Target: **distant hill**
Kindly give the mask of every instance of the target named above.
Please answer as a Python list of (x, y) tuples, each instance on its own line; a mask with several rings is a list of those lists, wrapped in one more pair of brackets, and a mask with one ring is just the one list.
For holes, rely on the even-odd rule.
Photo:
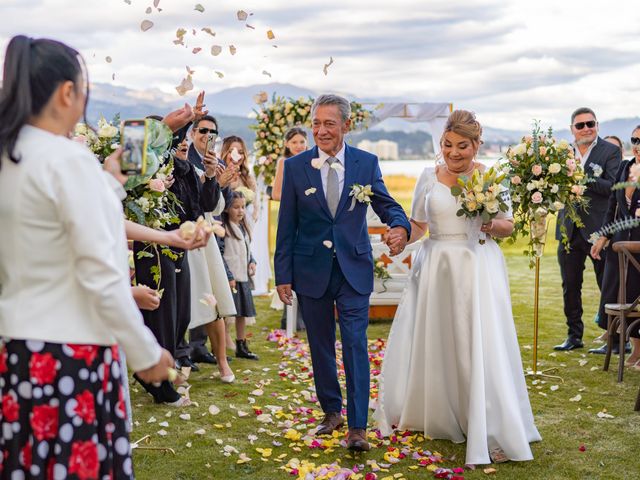
[[(249, 148), (253, 145), (254, 133), (248, 127), (253, 122), (250, 115), (256, 107), (252, 96), (264, 90), (270, 97), (275, 93), (281, 96), (296, 98), (301, 97), (316, 96), (316, 92), (290, 84), (271, 83), (269, 84), (230, 88), (206, 96), (206, 108), (218, 119), (223, 135), (238, 135), (247, 141)], [(118, 112), (122, 118), (140, 118), (150, 114), (163, 114), (184, 104), (184, 100), (174, 95), (168, 95), (156, 89), (139, 91), (113, 85), (97, 83), (92, 85), (87, 119), (94, 125), (102, 113), (109, 120)], [(356, 143), (363, 139), (376, 140), (384, 139), (399, 142), (401, 156), (420, 156), (433, 151), (431, 145), (432, 139), (421, 124), (407, 122), (400, 119), (390, 119), (364, 132), (358, 132), (350, 135), (351, 141)], [(529, 132), (494, 128), (485, 125), (483, 134), (485, 148), (497, 149), (517, 142)], [(640, 124), (640, 117), (607, 120), (600, 123), (600, 136), (613, 134), (619, 137), (628, 144), (628, 139), (634, 127)], [(555, 137), (571, 140), (572, 136), (567, 128), (556, 132)], [(193, 101), (195, 92), (188, 98)], [(390, 101), (396, 100), (384, 98), (379, 100)]]

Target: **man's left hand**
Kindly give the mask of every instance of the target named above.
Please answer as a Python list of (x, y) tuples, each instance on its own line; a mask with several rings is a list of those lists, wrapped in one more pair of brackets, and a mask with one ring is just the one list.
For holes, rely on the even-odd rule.
[(403, 251), (408, 241), (407, 234), (406, 230), (402, 227), (394, 227), (389, 229), (385, 235), (386, 239), (386, 243), (390, 250), (390, 255), (393, 256), (397, 255)]

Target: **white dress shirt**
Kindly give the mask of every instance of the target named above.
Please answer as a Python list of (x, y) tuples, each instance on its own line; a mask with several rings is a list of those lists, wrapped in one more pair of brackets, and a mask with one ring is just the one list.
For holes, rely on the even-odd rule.
[(585, 166), (587, 162), (591, 152), (596, 145), (598, 140), (598, 137), (596, 136), (595, 140), (591, 143), (589, 147), (586, 151), (584, 155), (582, 155), (577, 145), (574, 146), (574, 155), (576, 159), (577, 160), (581, 163), (583, 167)]
[[(345, 170), (345, 144), (343, 143), (341, 150), (333, 157), (338, 160), (333, 165), (339, 164), (339, 166), (333, 167), (336, 171), (338, 175), (339, 185), (339, 192), (341, 197), (344, 188)], [(326, 160), (331, 157), (331, 156), (318, 148), (319, 158), (322, 163), (321, 166), (320, 171), (322, 182), (323, 192), (326, 197), (327, 190), (327, 182), (329, 170), (331, 168)]]
[(145, 326), (131, 293), (124, 219), (121, 204), (92, 153), (85, 147), (64, 137), (30, 126), (24, 126), (20, 132), (14, 152), (20, 161), (17, 165), (4, 156), (0, 170), (0, 335), (12, 339), (99, 345), (119, 345), (124, 349), (129, 365), (137, 371), (151, 367), (159, 361), (161, 350), (151, 331)]

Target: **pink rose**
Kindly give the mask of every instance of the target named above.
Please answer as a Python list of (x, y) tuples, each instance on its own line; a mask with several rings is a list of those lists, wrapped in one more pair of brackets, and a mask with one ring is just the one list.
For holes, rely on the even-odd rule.
[(567, 167), (571, 170), (574, 170), (576, 167), (576, 161), (573, 159), (569, 158), (566, 162)]
[(149, 181), (149, 186), (150, 190), (161, 193), (165, 191), (165, 185), (163, 181), (159, 179), (153, 179)]
[(584, 186), (580, 185), (573, 185), (571, 189), (571, 192), (579, 196), (581, 196), (584, 192)]
[(531, 201), (536, 204), (540, 204), (542, 202), (543, 198), (541, 193), (540, 192), (536, 192), (532, 194)]
[(518, 176), (516, 175), (512, 177), (511, 182), (512, 184), (517, 185), (521, 184), (522, 179)]
[(542, 171), (542, 166), (538, 164), (532, 166), (532, 173), (536, 176), (537, 176), (541, 175)]

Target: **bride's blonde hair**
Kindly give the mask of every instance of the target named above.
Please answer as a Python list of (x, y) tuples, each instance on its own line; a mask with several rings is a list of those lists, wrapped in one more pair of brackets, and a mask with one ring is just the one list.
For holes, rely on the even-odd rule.
[(471, 140), (471, 141), (476, 149), (483, 143), (481, 138), (482, 134), (482, 127), (476, 119), (475, 114), (472, 112), (464, 110), (454, 110), (449, 116), (445, 125), (443, 133), (440, 142), (441, 146), (444, 141), (444, 135), (448, 132), (453, 132)]

